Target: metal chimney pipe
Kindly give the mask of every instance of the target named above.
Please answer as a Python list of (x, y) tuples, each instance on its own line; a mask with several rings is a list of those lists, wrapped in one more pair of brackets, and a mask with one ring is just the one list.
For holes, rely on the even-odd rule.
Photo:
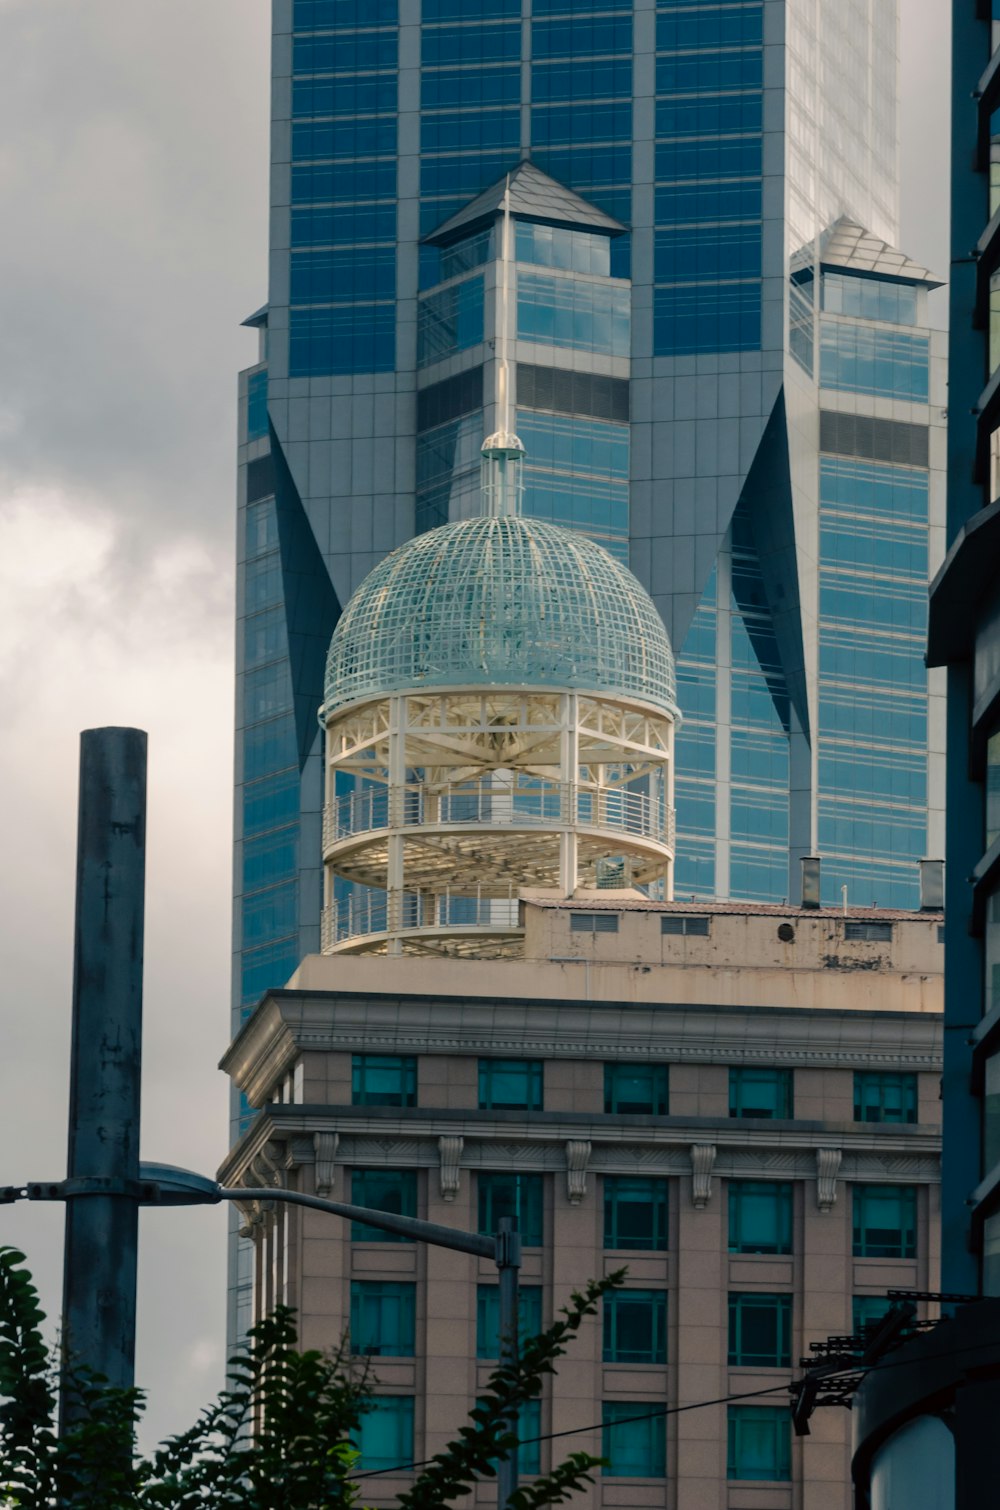
[(820, 856), (803, 856), (801, 861), (802, 873), (802, 883), (801, 906), (805, 909), (818, 909), (820, 905)]

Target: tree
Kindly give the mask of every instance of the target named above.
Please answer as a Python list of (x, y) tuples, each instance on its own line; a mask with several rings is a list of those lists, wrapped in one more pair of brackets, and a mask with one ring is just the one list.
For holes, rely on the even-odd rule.
[[(365, 1480), (353, 1442), (372, 1399), (367, 1365), (350, 1358), (344, 1347), (332, 1355), (298, 1350), (294, 1312), (282, 1307), (250, 1331), (248, 1343), (231, 1359), (227, 1387), (189, 1430), (168, 1440), (148, 1458), (134, 1458), (135, 1428), (145, 1402), (142, 1390), (118, 1390), (81, 1366), (72, 1374), (73, 1421), (60, 1439), (56, 1428), (58, 1362), (41, 1335), (43, 1313), (22, 1253), (0, 1247), (0, 1507), (6, 1510), (50, 1510), (54, 1506), (103, 1510), (347, 1510), (363, 1501)], [(399, 1502), (401, 1510), (436, 1510), (468, 1492), (476, 1478), (494, 1476), (496, 1461), (507, 1457), (518, 1439), (508, 1425), (537, 1394), (586, 1316), (594, 1315), (602, 1295), (622, 1282), (624, 1270), (575, 1292), (553, 1327), (524, 1343), (518, 1361), (496, 1368), (483, 1398), (447, 1448), (426, 1464)], [(534, 1510), (560, 1503), (588, 1482), (602, 1459), (577, 1451), (545, 1475), (519, 1488), (512, 1502), (514, 1510)]]

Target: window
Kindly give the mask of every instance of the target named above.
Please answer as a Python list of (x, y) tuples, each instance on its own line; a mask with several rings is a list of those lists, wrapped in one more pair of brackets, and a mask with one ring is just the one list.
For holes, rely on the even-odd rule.
[(609, 1250), (666, 1251), (668, 1244), (668, 1181), (658, 1177), (608, 1176), (604, 1180), (604, 1247)]
[(793, 1114), (793, 1076), (791, 1070), (735, 1067), (729, 1071), (729, 1117), (790, 1118)]
[(362, 1414), (355, 1441), (361, 1453), (359, 1467), (362, 1471), (383, 1471), (397, 1467), (405, 1470), (412, 1464), (413, 1454), (414, 1401), (412, 1396), (373, 1396), (368, 1409)]
[[(351, 1180), (351, 1203), (389, 1213), (411, 1216), (417, 1215), (416, 1171), (398, 1171), (371, 1168), (353, 1170)], [(401, 1242), (411, 1240), (355, 1221), (351, 1234), (353, 1241), (380, 1242)]]
[(730, 1366), (787, 1368), (791, 1366), (791, 1296), (754, 1293), (729, 1293), (729, 1326), (728, 1361)]
[(609, 1463), (601, 1470), (605, 1477), (663, 1478), (666, 1472), (665, 1427), (664, 1417), (651, 1401), (616, 1401), (603, 1403), (602, 1455)]
[(626, 1289), (605, 1295), (603, 1313), (603, 1358), (604, 1362), (634, 1364), (666, 1364), (666, 1338), (667, 1296), (665, 1291)]
[(649, 1115), (668, 1115), (668, 1090), (669, 1067), (665, 1065), (649, 1065), (643, 1066), (613, 1063), (604, 1066), (604, 1112)]
[(727, 1477), (731, 1480), (765, 1480), (775, 1482), (787, 1481), (791, 1478), (790, 1417), (786, 1407), (730, 1406), (728, 1410), (728, 1436)]
[(852, 1330), (854, 1334), (863, 1334), (867, 1327), (880, 1321), (894, 1304), (885, 1296), (855, 1295), (852, 1300)]
[(864, 921), (844, 921), (844, 937), (846, 941), (868, 941), (887, 942), (892, 940), (892, 925), (888, 922)]
[(854, 1120), (863, 1122), (915, 1123), (917, 1119), (917, 1078), (914, 1073), (874, 1072), (856, 1072), (854, 1076)]
[(730, 1182), (728, 1194), (729, 1229), (729, 1251), (747, 1254), (790, 1254), (792, 1250), (792, 1184), (784, 1182), (763, 1182), (738, 1180)]
[(617, 933), (619, 929), (619, 915), (611, 913), (598, 913), (572, 912), (570, 920), (570, 927), (572, 932), (586, 932), (595, 933), (600, 932)]
[(861, 1185), (854, 1188), (853, 1199), (853, 1254), (857, 1257), (912, 1258), (916, 1257), (916, 1190), (912, 1187), (893, 1185)]
[(406, 1282), (351, 1281), (351, 1353), (374, 1356), (413, 1357), (415, 1343), (415, 1284)]
[(543, 1177), (539, 1174), (521, 1174), (502, 1172), (483, 1172), (478, 1175), (478, 1225), (480, 1233), (496, 1234), (500, 1218), (511, 1217), (520, 1233), (524, 1247), (540, 1247), (543, 1240)]
[(266, 369), (250, 374), (247, 383), (247, 440), (251, 441), (262, 438), (268, 431), (267, 400), (268, 386)]
[(543, 1105), (543, 1062), (534, 1060), (479, 1059), (479, 1108), (485, 1110), (541, 1110)]
[[(479, 1284), (477, 1288), (477, 1357), (483, 1359), (498, 1359), (500, 1354), (500, 1331), (499, 1284)], [(519, 1330), (521, 1338), (538, 1335), (542, 1328), (542, 1291), (540, 1286), (520, 1286), (519, 1291)]]
[[(520, 1444), (518, 1459), (519, 1471), (522, 1477), (538, 1476), (541, 1472), (541, 1401), (536, 1398), (525, 1403), (518, 1414), (517, 1425), (517, 1433)], [(498, 1465), (498, 1460), (492, 1460), (494, 1471)], [(480, 1400), (476, 1403), (482, 1405), (484, 1401)]]
[(417, 1103), (417, 1062), (415, 1057), (366, 1054), (354, 1054), (352, 1061), (352, 1104), (366, 1106), (414, 1107)]
[(661, 935), (678, 935), (708, 937), (710, 930), (710, 921), (708, 916), (695, 916), (672, 914), (661, 916)]
[(630, 294), (628, 288), (617, 284), (580, 281), (574, 278), (522, 272), (518, 278), (517, 307), (517, 332), (519, 339), (581, 349), (617, 356), (628, 356), (630, 348)]

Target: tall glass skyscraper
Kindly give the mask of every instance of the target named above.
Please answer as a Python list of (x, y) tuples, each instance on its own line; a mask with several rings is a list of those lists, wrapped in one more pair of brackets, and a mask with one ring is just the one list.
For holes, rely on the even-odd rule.
[[(499, 346), (508, 343), (515, 422), (527, 451), (525, 510), (589, 532), (630, 565), (653, 596), (679, 655), (678, 893), (779, 901), (796, 889), (801, 856), (824, 856), (824, 901), (916, 905), (920, 856), (940, 853), (942, 720), (923, 666), (927, 576), (943, 547), (943, 349), (927, 326), (928, 273), (897, 251), (897, 0), (273, 0), (271, 255), (268, 304), (249, 320), (261, 330), (261, 361), (241, 377), (234, 1020), (319, 946), (322, 901), (320, 705), (324, 654), (342, 605), (381, 556), (417, 532), (477, 510), (479, 443), (496, 428)], [(513, 267), (503, 274), (497, 223), (509, 179)]]

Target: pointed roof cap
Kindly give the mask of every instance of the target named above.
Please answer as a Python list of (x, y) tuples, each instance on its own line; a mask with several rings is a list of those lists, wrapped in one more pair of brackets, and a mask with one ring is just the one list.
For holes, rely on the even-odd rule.
[(930, 289), (943, 286), (943, 281), (847, 216), (841, 216), (820, 238), (820, 265), (824, 267), (841, 268), (849, 272), (923, 285)]
[[(513, 215), (553, 224), (565, 225), (617, 235), (626, 231), (625, 226), (549, 176), (530, 161), (524, 159), (510, 174), (510, 210)], [(423, 239), (429, 245), (446, 244), (467, 232), (477, 223), (491, 218), (502, 209), (507, 180), (506, 175), (482, 192)]]

